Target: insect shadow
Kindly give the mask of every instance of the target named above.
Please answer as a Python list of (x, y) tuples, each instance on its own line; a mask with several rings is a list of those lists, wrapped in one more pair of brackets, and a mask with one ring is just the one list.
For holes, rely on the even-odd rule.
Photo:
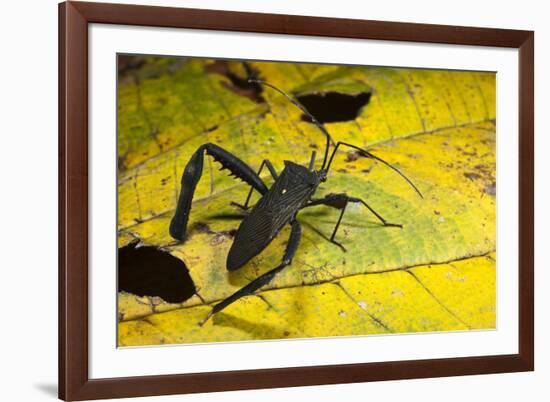
[[(270, 325), (269, 323), (259, 323), (229, 314), (222, 313), (215, 316), (213, 320), (214, 325), (229, 328), (233, 328), (250, 334), (253, 339), (266, 339), (266, 335), (281, 333), (280, 328), (274, 325)], [(282, 335), (290, 335), (289, 331), (285, 331)], [(280, 336), (272, 335), (272, 338), (280, 338)], [(267, 304), (265, 308), (269, 308)]]

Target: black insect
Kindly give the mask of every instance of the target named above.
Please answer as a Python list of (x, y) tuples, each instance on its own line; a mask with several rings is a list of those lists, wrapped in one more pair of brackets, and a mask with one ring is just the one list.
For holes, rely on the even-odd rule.
[[(320, 205), (324, 205), (341, 210), (338, 220), (330, 238), (331, 242), (337, 245), (345, 251), (344, 246), (334, 239), (348, 203), (361, 203), (379, 219), (384, 226), (403, 227), (398, 224), (389, 223), (362, 199), (349, 196), (345, 193), (329, 194), (322, 198), (316, 199), (312, 198), (319, 185), (327, 180), (327, 176), (337, 151), (341, 147), (349, 147), (355, 149), (360, 155), (377, 160), (400, 174), (422, 198), (421, 193), (413, 183), (396, 168), (368, 151), (352, 144), (341, 142), (336, 143), (329, 158), (329, 148), (334, 142), (324, 126), (300, 104), (281, 90), (266, 82), (255, 80), (250, 80), (254, 85), (262, 84), (275, 90), (287, 98), (305, 114), (322, 132), (326, 137), (326, 144), (322, 166), (319, 170), (314, 170), (316, 154), (313, 150), (308, 168), (290, 161), (284, 161), (285, 167), (279, 175), (269, 160), (265, 159), (256, 174), (246, 163), (215, 144), (209, 143), (200, 146), (188, 162), (181, 179), (181, 188), (177, 208), (170, 224), (170, 235), (177, 240), (185, 240), (186, 232), (193, 196), (203, 168), (204, 153), (210, 155), (234, 176), (242, 180), (251, 186), (244, 205), (232, 203), (247, 211), (250, 198), (255, 188), (262, 196), (240, 223), (228, 255), (226, 266), (229, 271), (237, 270), (267, 247), (285, 225), (291, 224), (291, 232), (282, 261), (278, 266), (264, 274), (216, 305), (201, 323), (242, 297), (251, 294), (271, 281), (281, 270), (290, 265), (297, 249), (301, 235), (301, 226), (296, 217), (301, 209)], [(275, 182), (269, 189), (260, 177), (260, 174), (266, 165)]]

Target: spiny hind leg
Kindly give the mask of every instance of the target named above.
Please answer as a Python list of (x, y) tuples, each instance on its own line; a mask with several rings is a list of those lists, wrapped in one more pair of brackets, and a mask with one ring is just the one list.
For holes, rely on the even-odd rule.
[[(267, 166), (268, 170), (269, 170), (274, 180), (277, 180), (278, 176), (277, 172), (270, 161), (268, 159), (264, 159), (261, 164), (259, 170), (258, 169), (257, 174), (259, 177), (264, 167)], [(255, 187), (251, 187), (244, 204), (240, 204), (236, 202), (231, 202), (231, 204), (241, 209), (246, 211), (249, 207), (248, 205), (250, 201), (254, 188)]]
[(178, 199), (176, 210), (170, 224), (169, 231), (172, 237), (177, 240), (184, 240), (185, 238), (194, 193), (199, 180), (202, 174), (205, 153), (211, 156), (222, 165), (222, 169), (228, 169), (232, 175), (242, 180), (250, 185), (262, 194), (266, 193), (268, 189), (259, 176), (245, 163), (237, 157), (220, 147), (210, 142), (199, 147), (192, 156), (183, 173), (181, 181), (181, 190)]
[(339, 217), (331, 236), (330, 241), (340, 247), (344, 251), (346, 251), (345, 247), (335, 239), (336, 234), (340, 225), (348, 203), (361, 203), (382, 222), (383, 226), (403, 228), (401, 224), (390, 223), (386, 220), (363, 200), (359, 198), (349, 196), (344, 193), (336, 193), (338, 194), (331, 193), (321, 199), (313, 200), (304, 206), (304, 208), (319, 205), (324, 205), (341, 210)]
[(267, 272), (233, 294), (214, 306), (210, 313), (198, 324), (202, 326), (210, 317), (221, 311), (242, 297), (253, 294), (257, 290), (271, 282), (276, 275), (286, 267), (290, 265), (298, 247), (301, 236), (301, 228), (300, 224), (297, 220), (291, 221), (291, 231), (289, 239), (282, 262), (275, 268)]

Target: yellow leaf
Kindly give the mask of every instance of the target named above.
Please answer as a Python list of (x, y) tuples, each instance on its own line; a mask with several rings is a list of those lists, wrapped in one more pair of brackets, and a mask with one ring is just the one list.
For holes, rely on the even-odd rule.
[[(190, 60), (167, 73), (156, 58), (132, 80), (127, 77), (119, 86), (119, 139), (119, 155), (126, 155), (119, 173), (119, 248), (137, 240), (142, 245), (154, 246), (184, 261), (198, 293), (182, 303), (167, 303), (155, 295), (119, 294), (119, 345), (134, 345), (327, 336), (493, 328), (495, 324), (495, 189), (495, 74), (364, 67), (347, 67), (255, 62), (245, 68), (235, 61), (221, 67), (205, 60)], [(201, 327), (197, 324), (215, 304), (279, 263), (290, 231), (286, 227), (272, 243), (239, 271), (227, 272), (225, 264), (239, 212), (230, 202), (243, 202), (250, 187), (218, 171), (218, 165), (208, 159), (194, 197), (187, 240), (183, 243), (174, 242), (167, 229), (179, 195), (181, 174), (193, 152), (205, 142), (215, 142), (257, 169), (264, 158), (269, 158), (280, 172), (286, 158), (306, 165), (313, 148), (322, 154), (324, 138), (314, 126), (301, 120), (301, 113), (278, 94), (265, 90), (260, 94), (268, 103), (256, 103), (229, 78), (242, 77), (250, 67), (263, 79), (299, 96), (335, 92), (351, 96), (369, 92), (370, 98), (355, 120), (325, 124), (335, 141), (345, 141), (364, 146), (405, 173), (425, 195), (423, 200), (395, 172), (380, 164), (344, 151), (337, 154), (327, 182), (320, 187), (316, 196), (341, 191), (363, 199), (389, 222), (403, 224), (403, 229), (383, 226), (369, 211), (358, 204), (348, 206), (337, 236), (347, 253), (328, 241), (340, 211), (320, 206), (299, 212), (304, 232), (294, 262), (256, 295), (239, 300)], [(163, 129), (146, 136), (148, 120)], [(269, 186), (273, 179), (263, 175)]]
[(119, 323), (119, 343), (124, 346), (133, 346), (163, 343), (183, 343), (242, 340), (398, 333), (495, 328), (495, 303), (496, 299), (494, 254), (481, 257), (475, 257), (450, 263), (416, 267), (382, 273), (356, 275), (313, 286), (303, 286), (263, 291), (257, 296), (243, 298), (215, 316), (202, 327), (197, 324), (209, 311), (212, 306), (195, 306)]

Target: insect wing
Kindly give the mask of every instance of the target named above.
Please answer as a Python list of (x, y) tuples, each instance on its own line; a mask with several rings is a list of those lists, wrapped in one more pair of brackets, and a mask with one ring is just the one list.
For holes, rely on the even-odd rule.
[(309, 198), (316, 186), (310, 181), (304, 181), (302, 177), (297, 176), (293, 170), (285, 168), (268, 193), (264, 195), (248, 216), (242, 221), (236, 234), (235, 239), (228, 255), (227, 264), (227, 270), (234, 270), (239, 268), (263, 250), (279, 232), (285, 224), (290, 222), (298, 210)]
[(264, 249), (270, 242), (277, 233), (272, 216), (268, 211), (264, 211), (249, 216), (243, 220), (238, 230), (231, 248), (228, 254), (227, 261), (227, 269), (231, 271), (239, 268)]

